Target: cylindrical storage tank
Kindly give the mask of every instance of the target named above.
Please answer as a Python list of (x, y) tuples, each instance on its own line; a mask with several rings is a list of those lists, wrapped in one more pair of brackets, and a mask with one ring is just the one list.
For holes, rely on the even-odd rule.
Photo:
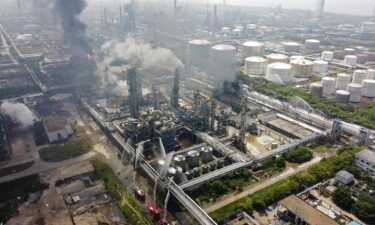
[(190, 168), (194, 168), (199, 166), (200, 156), (199, 152), (195, 150), (192, 150), (188, 152), (187, 156), (188, 164)]
[(350, 93), (348, 91), (342, 90), (337, 90), (335, 94), (336, 102), (341, 103), (348, 103), (350, 97)]
[(220, 45), (216, 45), (211, 48), (210, 59), (210, 70), (211, 74), (213, 74), (217, 80), (218, 81), (222, 81), (233, 78), (235, 74), (236, 68), (236, 47), (235, 47), (231, 45), (222, 44), (218, 44)]
[(347, 87), (351, 80), (351, 76), (348, 74), (343, 73), (339, 73), (337, 76), (336, 83), (336, 89), (341, 90), (347, 90)]
[(362, 89), (362, 85), (358, 84), (348, 84), (347, 90), (350, 94), (349, 102), (350, 100), (350, 102), (359, 103), (361, 100)]
[(201, 151), (201, 157), (203, 162), (206, 163), (211, 162), (213, 159), (213, 149), (210, 147), (203, 147), (203, 149)]
[(225, 160), (221, 159), (217, 161), (217, 167), (218, 169), (224, 167), (224, 161)]
[(229, 27), (222, 27), (221, 29), (221, 33), (225, 34), (229, 34), (231, 30)]
[(369, 80), (374, 79), (375, 79), (375, 70), (373, 69), (369, 69), (368, 71), (367, 69), (367, 74), (366, 79), (371, 79)]
[(164, 168), (165, 164), (165, 161), (163, 160), (158, 160), (157, 163), (157, 168), (160, 173)]
[(289, 57), (283, 54), (270, 54), (266, 56), (267, 60), (267, 64), (270, 64), (278, 62), (287, 63), (288, 63), (289, 59), (287, 58)]
[(313, 70), (314, 72), (322, 74), (322, 73), (326, 73), (328, 70), (328, 64), (329, 66), (328, 62), (322, 60), (318, 60), (313, 62)]
[(243, 43), (242, 47), (242, 51), (243, 57), (249, 57), (254, 56), (263, 57), (265, 54), (265, 46), (263, 43), (254, 41), (250, 41)]
[(242, 35), (242, 30), (237, 28), (236, 28), (232, 30), (232, 35), (235, 37), (241, 37)]
[(363, 83), (362, 96), (370, 98), (374, 98), (375, 96), (375, 80), (364, 80)]
[(189, 65), (198, 66), (196, 67), (203, 68), (207, 68), (210, 50), (211, 44), (209, 41), (202, 39), (197, 39), (189, 41), (188, 48), (188, 55)]
[(354, 55), (346, 55), (344, 61), (345, 64), (351, 66), (355, 66), (357, 63), (357, 57)]
[(246, 74), (257, 75), (264, 75), (266, 66), (266, 61), (264, 58), (255, 56), (253, 57), (249, 57), (245, 59), (245, 72)]
[(345, 52), (342, 50), (336, 50), (332, 53), (334, 53), (333, 57), (336, 59), (344, 59), (345, 55)]
[(185, 173), (184, 173), (182, 168), (178, 167), (174, 168), (176, 169), (176, 173), (173, 179), (176, 184), (180, 184), (183, 183), (187, 181), (187, 177)]
[(354, 55), (355, 53), (355, 49), (351, 48), (346, 48), (344, 49), (345, 55)]
[(194, 178), (194, 174), (190, 171), (187, 171), (185, 174), (188, 180), (190, 180)]
[(174, 163), (175, 166), (178, 167), (183, 168), (181, 169), (186, 170), (186, 157), (183, 155), (177, 155), (173, 157)]
[(216, 163), (215, 162), (211, 162), (209, 165), (210, 169), (210, 171), (214, 171), (216, 168)]
[(284, 42), (283, 45), (284, 51), (287, 52), (299, 52), (300, 50), (300, 44), (295, 42)]
[(308, 39), (304, 41), (306, 42), (305, 43), (306, 49), (315, 50), (321, 49), (320, 48), (320, 41), (315, 39)]
[(202, 168), (202, 174), (205, 174), (209, 173), (209, 166), (207, 165), (203, 165)]
[(335, 79), (330, 77), (324, 77), (323, 79), (322, 77), (323, 91), (323, 95), (326, 96), (334, 94), (335, 90)]
[(323, 51), (321, 57), (322, 60), (332, 60), (334, 56), (334, 53), (331, 51)]
[(356, 54), (357, 59), (357, 63), (360, 64), (365, 64), (368, 60), (368, 55), (366, 54)]
[(296, 55), (294, 55), (290, 57), (290, 62), (297, 61), (304, 59), (304, 56)]
[(292, 82), (294, 78), (293, 76), (292, 67), (290, 64), (284, 63), (272, 63), (267, 66), (267, 70), (265, 78), (268, 80), (279, 83), (281, 83), (283, 84)]
[(201, 173), (201, 172), (200, 168), (196, 167), (198, 168), (194, 168), (193, 171), (193, 176), (195, 177), (199, 177)]
[(323, 87), (322, 83), (311, 83), (309, 89), (309, 90), (311, 94), (319, 97), (323, 97)]
[(355, 70), (353, 74), (353, 78), (352, 83), (361, 84), (362, 86), (363, 81), (366, 79), (367, 75), (367, 71), (363, 70)]
[(168, 178), (172, 178), (172, 180), (175, 176), (177, 172), (176, 168), (172, 167), (170, 167), (169, 169), (168, 167), (167, 176)]
[(279, 142), (275, 141), (271, 143), (271, 149), (273, 150), (277, 148), (278, 147), (278, 143)]
[(298, 78), (308, 78), (312, 76), (313, 74), (313, 62), (309, 60), (303, 59), (301, 60), (295, 60), (291, 61), (291, 64), (293, 68), (293, 75)]

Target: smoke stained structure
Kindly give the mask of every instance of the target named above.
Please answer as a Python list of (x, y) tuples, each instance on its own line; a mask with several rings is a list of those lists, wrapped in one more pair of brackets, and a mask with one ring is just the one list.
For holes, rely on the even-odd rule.
[(128, 37), (125, 42), (113, 41), (107, 42), (102, 46), (102, 50), (109, 51), (109, 55), (112, 59), (112, 61), (115, 59), (122, 59), (128, 61), (134, 65), (140, 65), (144, 69), (150, 69), (161, 68), (173, 72), (176, 68), (183, 67), (183, 63), (177, 58), (171, 50), (164, 48), (159, 48), (161, 47), (154, 48), (148, 43), (143, 42), (135, 39), (131, 37)]
[(29, 108), (25, 105), (21, 103), (13, 103), (6, 101), (5, 101), (1, 104), (0, 109), (1, 113), (2, 113), (8, 116), (14, 121), (15, 121), (25, 128), (29, 126), (33, 125), (33, 115)]
[(87, 52), (91, 52), (91, 49), (88, 43), (86, 32), (86, 25), (79, 19), (79, 15), (80, 15), (87, 5), (85, 0), (56, 0), (55, 5), (55, 9), (60, 18), (62, 27), (64, 31), (64, 38), (72, 47), (76, 47), (84, 50)]

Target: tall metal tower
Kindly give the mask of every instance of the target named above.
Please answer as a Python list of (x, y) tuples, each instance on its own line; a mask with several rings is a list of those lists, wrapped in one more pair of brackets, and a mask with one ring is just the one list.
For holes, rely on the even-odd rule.
[(211, 121), (210, 127), (213, 132), (215, 129), (215, 115), (216, 101), (214, 96), (212, 96), (211, 103), (211, 118), (210, 123)]
[(177, 68), (175, 71), (174, 79), (174, 83), (172, 91), (171, 102), (171, 106), (176, 109), (178, 108), (179, 91), (179, 86), (180, 74)]
[(174, 8), (173, 7), (174, 13), (173, 11), (174, 14), (175, 19), (177, 16), (177, 0), (174, 0), (174, 6), (173, 4)]
[(246, 117), (247, 105), (246, 96), (247, 92), (247, 88), (245, 85), (241, 85), (240, 89), (241, 93), (241, 117), (240, 136), (239, 134), (240, 142), (240, 150), (245, 152), (246, 150), (246, 143), (247, 145), (246, 134), (245, 130), (246, 128)]
[(139, 116), (139, 103), (138, 98), (139, 94), (138, 89), (139, 85), (138, 84), (138, 80), (136, 70), (134, 67), (128, 70), (127, 74), (128, 94), (129, 107), (131, 116), (135, 118), (138, 118)]
[(374, 6), (371, 20), (374, 22), (375, 22), (375, 6)]
[(317, 7), (315, 13), (315, 18), (318, 22), (319, 21), (323, 18), (322, 17), (324, 10), (325, 4), (325, 0), (317, 0)]

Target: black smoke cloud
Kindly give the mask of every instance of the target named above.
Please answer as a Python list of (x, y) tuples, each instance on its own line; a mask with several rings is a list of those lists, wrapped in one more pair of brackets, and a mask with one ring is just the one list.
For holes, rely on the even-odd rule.
[(55, 5), (55, 10), (61, 21), (61, 23), (64, 33), (64, 38), (72, 47), (76, 47), (86, 51), (87, 52), (92, 52), (86, 35), (86, 25), (80, 20), (79, 16), (87, 5), (85, 0), (56, 0)]

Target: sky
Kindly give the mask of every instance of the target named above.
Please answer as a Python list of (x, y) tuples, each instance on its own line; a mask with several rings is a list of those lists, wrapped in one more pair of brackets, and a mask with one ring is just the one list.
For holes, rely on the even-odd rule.
[[(372, 15), (373, 10), (375, 6), (375, 0), (325, 0), (326, 2), (325, 7), (325, 11), (330, 12), (345, 14), (362, 15), (368, 16)], [(243, 5), (252, 6), (267, 7), (271, 4), (282, 4), (283, 8), (289, 8), (312, 9), (316, 8), (317, 0), (226, 0), (226, 4)], [(184, 0), (182, 1), (199, 2), (205, 2), (208, 0)], [(224, 0), (209, 0), (210, 3), (219, 3)]]

